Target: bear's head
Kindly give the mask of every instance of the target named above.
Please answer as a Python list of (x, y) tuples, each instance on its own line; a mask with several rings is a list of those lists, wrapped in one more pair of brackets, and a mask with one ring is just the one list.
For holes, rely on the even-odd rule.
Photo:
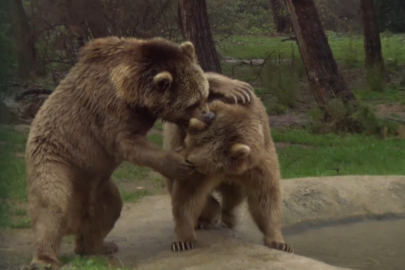
[(145, 40), (130, 38), (107, 37), (93, 40), (87, 44), (81, 53), (80, 62), (95, 62), (109, 70), (109, 77), (118, 97), (133, 108), (141, 108), (147, 111), (153, 116), (169, 122), (185, 125), (191, 118), (195, 117), (203, 121), (209, 122), (214, 116), (209, 110), (206, 104), (209, 93), (209, 84), (201, 67), (198, 65), (194, 47), (191, 42), (185, 42), (179, 45), (162, 38), (156, 38)]
[[(252, 167), (253, 161), (252, 160), (257, 151), (253, 154), (251, 145), (255, 145), (255, 139), (260, 138), (260, 134), (253, 134), (255, 130), (249, 130), (251, 127), (256, 125), (257, 121), (251, 117), (253, 113), (249, 113), (249, 108), (239, 105), (229, 105), (219, 101), (215, 101), (209, 104), (209, 108), (216, 115), (212, 122), (208, 124), (196, 118), (191, 118), (188, 125), (185, 129), (187, 135), (185, 140), (185, 144), (188, 149), (189, 156), (188, 160), (192, 163), (202, 163), (196, 160), (204, 160), (204, 163), (212, 163), (210, 164), (204, 164), (203, 168), (205, 174), (213, 174), (223, 172), (229, 174), (241, 174)], [(261, 133), (258, 129), (256, 133)]]

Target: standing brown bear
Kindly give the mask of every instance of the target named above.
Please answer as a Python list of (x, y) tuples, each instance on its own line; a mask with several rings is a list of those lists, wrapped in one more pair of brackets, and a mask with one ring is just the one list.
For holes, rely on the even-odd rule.
[(103, 254), (115, 252), (118, 248), (114, 243), (107, 243), (103, 241), (121, 214), (122, 202), (118, 189), (111, 179), (112, 172), (125, 160), (140, 166), (148, 166), (168, 178), (183, 179), (195, 170), (177, 153), (158, 149), (146, 139), (146, 135), (158, 118), (181, 125), (187, 124), (191, 116), (207, 122), (214, 116), (208, 109), (205, 102), (210, 92), (221, 96), (226, 100), (249, 101), (251, 90), (246, 84), (215, 74), (205, 74), (197, 63), (194, 47), (189, 41), (179, 45), (160, 38), (145, 40), (130, 38), (107, 37), (90, 41), (79, 53), (78, 62), (41, 107), (33, 121), (27, 143), (26, 154), (29, 212), (36, 239), (32, 267), (50, 265), (56, 268), (61, 267), (58, 258), (62, 236), (69, 234), (75, 234), (75, 254)]

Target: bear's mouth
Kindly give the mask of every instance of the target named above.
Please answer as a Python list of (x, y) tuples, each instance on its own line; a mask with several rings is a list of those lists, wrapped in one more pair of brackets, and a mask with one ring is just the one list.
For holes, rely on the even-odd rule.
[(176, 124), (181, 128), (184, 130), (189, 126), (189, 120), (179, 120), (174, 124)]
[(187, 127), (189, 123), (189, 120), (170, 120), (161, 118), (162, 124), (166, 123), (175, 124), (182, 128)]

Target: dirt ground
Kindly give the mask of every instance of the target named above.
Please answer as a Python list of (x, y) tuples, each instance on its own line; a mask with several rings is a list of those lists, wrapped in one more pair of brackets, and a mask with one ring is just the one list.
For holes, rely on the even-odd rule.
[[(341, 269), (299, 255), (301, 247), (295, 249), (295, 254), (288, 254), (263, 247), (261, 235), (253, 223), (244, 204), (240, 209), (240, 223), (234, 231), (219, 226), (209, 231), (198, 231), (198, 247), (193, 251), (175, 254), (168, 249), (174, 237), (170, 200), (167, 194), (147, 197), (137, 204), (125, 204), (121, 217), (107, 239), (117, 243), (121, 249), (111, 259), (111, 263), (116, 266), (137, 267), (141, 269), (312, 269)], [(405, 176), (340, 176), (283, 180), (283, 220), (287, 243), (289, 231), (296, 231), (307, 227), (342, 221), (387, 216), (400, 216), (405, 214)], [(33, 235), (30, 229), (0, 231), (0, 269), (17, 269), (18, 263), (30, 261), (33, 244)], [(61, 255), (68, 255), (73, 253), (73, 243), (71, 239), (65, 239), (62, 246)]]

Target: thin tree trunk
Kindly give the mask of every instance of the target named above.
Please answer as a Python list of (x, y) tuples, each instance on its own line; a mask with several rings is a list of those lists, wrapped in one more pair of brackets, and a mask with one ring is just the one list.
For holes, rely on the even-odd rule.
[(87, 32), (91, 35), (92, 38), (98, 38), (105, 37), (110, 35), (108, 29), (108, 24), (104, 16), (105, 12), (104, 7), (102, 2), (95, 0), (70, 0), (70, 4), (72, 11), (72, 15), (77, 18), (80, 18), (80, 22), (85, 22)]
[(181, 0), (179, 0), (179, 2), (177, 12), (178, 18), (177, 16), (179, 28), (181, 33), (184, 38), (186, 38), (186, 35), (185, 30), (183, 26), (183, 18), (182, 7)]
[(287, 32), (287, 28), (290, 24), (291, 23), (288, 17), (284, 16), (281, 14), (282, 8), (282, 0), (269, 0), (270, 7), (272, 12), (273, 20), (276, 30), (277, 33), (280, 33)]
[(30, 71), (36, 70), (36, 59), (35, 40), (32, 31), (31, 27), (28, 22), (28, 19), (24, 10), (23, 5), (21, 0), (9, 0), (8, 3), (10, 14), (13, 32), (16, 48), (18, 56), (18, 63), (19, 75), (23, 78), (27, 76)]
[(318, 13), (313, 0), (285, 0), (287, 8), (289, 12), (301, 55), (307, 72), (308, 78), (316, 100), (319, 105), (327, 105), (328, 101), (335, 98), (339, 98), (344, 102), (356, 99), (355, 98), (341, 75), (332, 53), (326, 36), (320, 21)]
[(381, 44), (376, 13), (374, 5), (373, 0), (361, 0), (361, 6), (363, 23), (364, 35), (364, 45), (366, 57), (365, 62), (367, 67), (370, 68), (377, 66), (380, 70), (381, 74), (384, 74), (384, 62), (381, 49)]
[(218, 73), (222, 73), (220, 64), (211, 32), (205, 0), (179, 0), (180, 24), (180, 28), (184, 35), (185, 39), (189, 40), (194, 44), (199, 63), (204, 71), (208, 72), (209, 71)]
[(79, 10), (77, 4), (75, 0), (66, 0), (65, 3), (65, 7), (68, 12), (67, 11), (67, 16), (65, 20), (66, 27), (68, 31), (76, 36), (76, 40), (78, 44), (80, 47), (84, 46), (86, 29), (85, 29), (83, 21), (81, 21), (78, 15), (77, 11)]

